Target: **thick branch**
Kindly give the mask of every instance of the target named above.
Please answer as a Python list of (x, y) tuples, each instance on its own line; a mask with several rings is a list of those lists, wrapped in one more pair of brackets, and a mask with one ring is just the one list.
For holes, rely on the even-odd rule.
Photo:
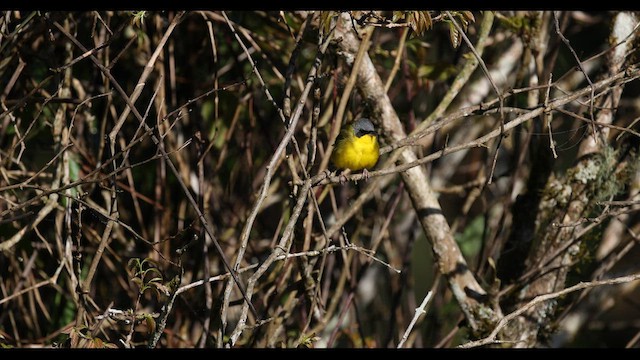
[[(619, 102), (624, 86), (624, 82), (612, 86), (605, 96), (594, 99), (594, 93), (602, 82), (595, 83), (589, 82), (589, 89), (591, 93), (589, 106), (593, 109), (595, 100), (601, 100), (597, 107), (599, 111), (593, 124), (604, 124), (593, 137), (585, 137), (580, 145), (576, 164), (568, 170), (562, 178), (549, 181), (544, 188), (542, 200), (538, 207), (538, 216), (534, 219), (536, 227), (531, 249), (525, 262), (527, 269), (538, 275), (542, 263), (547, 268), (556, 269), (541, 275), (526, 285), (518, 295), (519, 302), (544, 294), (559, 291), (564, 288), (567, 275), (575, 261), (582, 241), (570, 242), (576, 230), (574, 226), (563, 226), (577, 223), (592, 207), (595, 201), (603, 196), (603, 189), (607, 189), (616, 164), (606, 156), (606, 139), (613, 116), (613, 111)], [(517, 347), (528, 347), (535, 346), (541, 329), (548, 324), (556, 308), (555, 303), (547, 303), (533, 306), (505, 329), (503, 340), (515, 341)], [(621, 39), (628, 38), (628, 42), (611, 53), (607, 60), (607, 81), (619, 75), (625, 61), (628, 47), (633, 42), (633, 37), (629, 37), (637, 22), (634, 17), (621, 13), (616, 17), (612, 31), (613, 42), (617, 43)], [(556, 229), (550, 228), (548, 224), (561, 224)]]
[[(446, 276), (449, 286), (458, 302), (470, 325), (474, 330), (479, 328), (484, 316), (493, 317), (493, 311), (481, 303), (486, 293), (478, 283), (469, 269), (452, 235), (448, 224), (443, 214), (435, 193), (431, 188), (427, 177), (422, 167), (413, 167), (401, 173), (403, 180), (426, 236), (430, 242), (437, 261), (439, 271)], [(372, 107), (372, 117), (382, 129), (382, 135), (389, 144), (407, 137), (402, 124), (384, 89), (384, 84), (376, 71), (373, 63), (367, 53), (358, 71), (357, 86)], [(336, 39), (341, 39), (339, 46), (341, 50), (340, 54), (349, 64), (353, 62), (360, 47), (360, 43), (353, 28), (353, 23), (348, 14), (344, 13), (339, 17), (336, 29)], [(401, 163), (411, 163), (418, 159), (416, 155), (410, 148), (403, 148), (401, 152), (400, 159)]]

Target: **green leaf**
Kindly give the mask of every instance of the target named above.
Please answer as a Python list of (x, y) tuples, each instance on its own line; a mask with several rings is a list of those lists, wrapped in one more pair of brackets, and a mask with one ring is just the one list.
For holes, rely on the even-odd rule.
[(154, 318), (149, 314), (145, 314), (145, 318), (146, 324), (148, 328), (148, 333), (154, 333), (156, 328), (156, 323)]
[(158, 276), (148, 281), (150, 282), (154, 281), (154, 279), (160, 278), (160, 281), (162, 281), (162, 273), (156, 268), (149, 268), (144, 271), (144, 277), (146, 278), (148, 274), (154, 274), (154, 273)]
[(133, 272), (137, 273), (138, 271), (141, 267), (140, 259), (138, 258), (131, 258), (127, 263), (127, 268), (131, 270)]

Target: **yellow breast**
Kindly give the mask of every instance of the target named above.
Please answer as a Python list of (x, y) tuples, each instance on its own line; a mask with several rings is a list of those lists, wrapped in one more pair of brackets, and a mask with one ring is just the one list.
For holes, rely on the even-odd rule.
[(369, 134), (358, 137), (351, 134), (337, 142), (333, 153), (331, 159), (333, 163), (337, 168), (344, 169), (350, 169), (354, 171), (373, 168), (377, 163), (379, 156), (379, 144), (376, 136)]

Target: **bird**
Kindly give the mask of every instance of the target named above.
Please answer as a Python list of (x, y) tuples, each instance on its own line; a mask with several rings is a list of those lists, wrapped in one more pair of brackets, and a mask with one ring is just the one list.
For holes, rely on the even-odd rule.
[(331, 160), (334, 166), (339, 169), (356, 171), (363, 170), (363, 177), (368, 180), (368, 170), (373, 168), (376, 164), (379, 158), (379, 148), (378, 135), (372, 122), (366, 118), (362, 118), (343, 126), (335, 142)]

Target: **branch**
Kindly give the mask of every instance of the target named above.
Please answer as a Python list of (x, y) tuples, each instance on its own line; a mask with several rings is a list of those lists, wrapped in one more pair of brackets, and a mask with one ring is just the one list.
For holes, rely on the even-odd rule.
[[(274, 258), (274, 261), (281, 261), (301, 257), (316, 257), (345, 250), (352, 250), (358, 252), (383, 265), (397, 273), (401, 273), (401, 271), (388, 263), (374, 256), (374, 251), (353, 245), (353, 243), (345, 246), (340, 246), (330, 245), (329, 247), (318, 250), (312, 250), (295, 253), (290, 253), (282, 254)], [(177, 295), (194, 288), (209, 283), (224, 280), (229, 278), (231, 274), (226, 273), (210, 277), (206, 279), (198, 280), (180, 287), (176, 292)], [(256, 268), (261, 264), (257, 263), (238, 269), (237, 273), (240, 274)]]
[[(490, 140), (502, 135), (501, 129), (496, 129), (473, 141), (462, 144), (449, 147), (408, 163), (369, 172), (369, 178), (403, 172), (415, 167), (435, 160), (445, 155), (468, 148), (481, 147), (486, 147), (486, 143)], [(523, 123), (532, 119), (546, 112), (557, 110), (561, 107), (570, 103), (581, 97), (590, 93), (592, 87), (587, 87), (575, 92), (549, 102), (546, 107), (541, 105), (518, 117), (505, 124), (504, 131), (508, 131)], [(594, 84), (596, 90), (602, 89), (606, 92), (610, 91), (615, 84), (619, 81), (628, 81), (640, 77), (640, 71), (631, 67), (625, 71), (620, 72), (606, 79)], [(322, 173), (314, 177), (314, 185), (321, 185), (329, 183), (337, 183), (341, 179), (337, 176), (327, 176)], [(434, 124), (423, 132), (417, 138), (421, 138), (442, 128), (442, 124), (445, 120), (452, 121), (457, 119), (452, 117), (448, 117)], [(361, 173), (347, 176), (347, 180), (358, 181), (363, 179)], [(469, 114), (480, 108), (480, 106), (475, 106), (467, 109), (463, 109), (465, 113)], [(412, 142), (405, 140), (410, 138), (410, 137), (397, 141), (406, 144)]]
[(496, 337), (501, 330), (512, 320), (521, 315), (531, 308), (543, 302), (554, 299), (579, 290), (605, 285), (612, 285), (626, 283), (638, 280), (640, 279), (640, 274), (635, 274), (633, 275), (625, 276), (612, 279), (589, 282), (581, 282), (568, 288), (555, 292), (538, 296), (520, 308), (502, 318), (498, 323), (490, 335), (482, 339), (466, 343), (459, 346), (461, 348), (471, 348), (496, 343)]
[[(418, 125), (411, 135), (405, 139), (394, 143), (393, 146), (386, 146), (380, 149), (381, 154), (390, 152), (403, 146), (416, 144), (417, 140), (455, 120), (464, 117), (473, 112), (491, 106), (491, 103), (478, 105), (458, 110), (432, 124), (432, 122), (441, 117), (466, 83), (478, 64), (477, 60), (473, 57), (466, 62), (464, 67), (458, 74), (447, 92), (436, 109), (424, 120)], [(331, 236), (339, 230), (350, 219), (361, 209), (365, 202), (369, 200), (376, 189), (381, 189), (387, 186), (391, 179), (389, 178), (374, 178), (368, 184), (365, 190), (349, 207), (336, 222), (328, 230), (326, 235)], [(493, 21), (493, 12), (486, 12), (481, 25), (479, 33), (478, 42), (476, 46), (477, 51), (482, 55)], [(385, 168), (395, 163), (401, 152), (395, 152), (384, 161), (378, 168)], [(317, 181), (324, 179), (322, 176), (316, 177)], [(351, 177), (352, 179), (360, 174), (356, 174)], [(430, 125), (435, 126), (432, 129)]]
[[(267, 166), (267, 170), (257, 199), (243, 228), (241, 236), (242, 242), (242, 246), (246, 247), (249, 235), (258, 212), (267, 196), (270, 182), (275, 171), (277, 162), (284, 152), (295, 131), (297, 123), (301, 116), (304, 105), (317, 76), (321, 62), (321, 58), (326, 51), (331, 41), (331, 34), (325, 39), (319, 39), (318, 50), (314, 64), (307, 77), (306, 85), (297, 103), (298, 103), (289, 121), (287, 130), (275, 151)], [(247, 295), (250, 300), (256, 282), (264, 273), (275, 259), (282, 254), (287, 252), (291, 244), (290, 239), (293, 233), (293, 229), (299, 216), (311, 185), (309, 178), (298, 194), (298, 198), (293, 210), (292, 214), (279, 242), (272, 253), (250, 278), (247, 287)], [(235, 344), (238, 338), (246, 326), (247, 304), (244, 304), (242, 309), (241, 318), (231, 336), (229, 341), (231, 345)]]
[(592, 123), (593, 137), (597, 145), (597, 130), (595, 125), (594, 110), (594, 99), (595, 91), (594, 86), (591, 80), (583, 66), (581, 61), (567, 38), (561, 33), (558, 17), (555, 11), (553, 11), (554, 25), (555, 25), (556, 33), (569, 49), (577, 63), (580, 70), (584, 75), (591, 89), (590, 96), (590, 116)]
[(426, 314), (426, 311), (424, 310), (429, 303), (431, 299), (433, 292), (429, 291), (419, 307), (415, 309), (415, 313), (401, 340), (396, 348), (402, 348), (404, 344), (409, 336), (415, 324), (421, 315)]
[[(293, 135), (296, 129), (297, 124), (319, 69), (320, 61), (320, 57), (325, 51), (319, 52), (315, 65), (310, 71), (304, 91), (301, 95), (293, 115), (287, 123), (283, 110), (278, 106), (268, 89), (250, 54), (225, 12), (221, 12), (227, 24), (245, 53), (254, 73), (258, 79), (260, 84), (268, 99), (275, 107), (279, 116), (285, 125), (286, 133), (273, 155), (267, 166), (267, 170), (257, 198), (242, 230), (240, 237), (241, 244), (236, 259), (234, 269), (238, 269), (242, 261), (249, 239), (253, 224), (263, 204), (267, 197), (270, 184), (278, 162), (290, 141), (294, 144), (299, 160), (302, 158), (300, 154), (296, 139)], [(226, 316), (232, 288), (231, 283), (228, 283), (224, 291), (223, 304), (221, 308), (222, 328), (224, 329), (226, 322)], [(302, 166), (303, 171), (305, 171), (303, 164)], [(254, 316), (257, 316), (254, 310)]]
[[(221, 259), (224, 265), (231, 273), (242, 294), (245, 301), (249, 302), (244, 287), (236, 274), (232, 272), (232, 269), (226, 256), (210, 225), (207, 221), (180, 175), (177, 169), (169, 157), (164, 147), (163, 142), (159, 140), (155, 134), (151, 134), (151, 139), (158, 148), (164, 160), (176, 178), (183, 192), (192, 208), (197, 215), (201, 223), (212, 240)], [(102, 65), (100, 61), (95, 56), (91, 55), (91, 60), (112, 83), (118, 93), (126, 103), (134, 115), (147, 131), (151, 132), (151, 128), (145, 123), (144, 118), (139, 112), (128, 96), (108, 69)], [(84, 52), (88, 51), (75, 37), (70, 34), (56, 21), (52, 24)], [(258, 319), (257, 312), (252, 304), (248, 303), (251, 310)]]
[[(423, 169), (414, 165), (400, 173), (426, 236), (430, 242), (435, 255), (439, 271), (446, 276), (452, 291), (471, 327), (476, 330), (480, 325), (480, 317), (486, 316), (493, 317), (492, 311), (481, 304), (479, 300), (487, 294), (478, 283), (469, 269), (463, 256), (450, 231), (449, 225), (443, 215), (435, 192), (431, 189), (428, 178)], [(388, 143), (400, 140), (407, 136), (388, 96), (384, 90), (384, 85), (378, 74), (370, 57), (366, 53), (358, 73), (357, 87), (372, 106), (372, 118), (377, 121), (382, 129), (382, 135)], [(336, 39), (341, 39), (338, 45), (342, 51), (338, 53), (351, 65), (360, 47), (360, 42), (355, 34), (355, 30), (348, 14), (343, 13), (338, 19), (338, 23), (336, 27)], [(404, 164), (415, 163), (417, 159), (416, 154), (409, 148), (405, 148), (400, 151), (400, 161)]]

